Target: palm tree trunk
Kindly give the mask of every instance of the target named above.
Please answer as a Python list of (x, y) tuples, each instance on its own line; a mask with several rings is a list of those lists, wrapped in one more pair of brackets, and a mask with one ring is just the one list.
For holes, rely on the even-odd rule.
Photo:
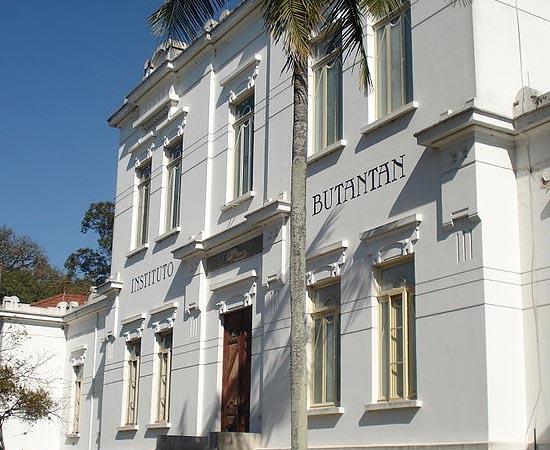
[(307, 136), (307, 63), (303, 62), (294, 64), (293, 81), (294, 104), (291, 179), (290, 247), (290, 301), (291, 317), (290, 350), (291, 408), (291, 450), (307, 450), (307, 382), (306, 359), (305, 306), (306, 291), (305, 284), (306, 202)]

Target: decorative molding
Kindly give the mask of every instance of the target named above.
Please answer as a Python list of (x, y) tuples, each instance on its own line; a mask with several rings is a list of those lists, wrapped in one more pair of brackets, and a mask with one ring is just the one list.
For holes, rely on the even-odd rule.
[(173, 122), (179, 117), (183, 114), (182, 122), (178, 125), (177, 134), (178, 137), (183, 135), (183, 131), (185, 126), (187, 122), (187, 115), (189, 112), (189, 107), (180, 107), (175, 110), (171, 109), (169, 110), (167, 118), (163, 121), (158, 124), (155, 129), (157, 132), (161, 130)]
[(73, 367), (83, 365), (86, 358), (86, 350), (83, 350), (81, 354), (78, 356), (76, 356), (70, 360)]
[(140, 313), (127, 318), (121, 320), (121, 325), (126, 325), (130, 324), (134, 322), (140, 321), (144, 321), (146, 317), (146, 314), (144, 313)]
[(149, 310), (149, 315), (153, 315), (157, 314), (174, 309), (174, 310), (178, 308), (179, 304), (175, 301), (172, 301)]
[(306, 253), (306, 260), (310, 261), (316, 258), (321, 257), (334, 252), (343, 252), (347, 249), (349, 244), (347, 240), (341, 240), (325, 246), (316, 249), (310, 250)]
[(87, 348), (87, 344), (84, 344), (77, 346), (70, 349), (70, 353), (85, 352), (86, 352)]
[(220, 86), (225, 86), (247, 70), (248, 69), (254, 67), (253, 73), (248, 78), (249, 83), (253, 84), (256, 77), (258, 73), (258, 67), (261, 61), (262, 57), (260, 54), (256, 54), (246, 62), (235, 69), (226, 76), (220, 80)]
[(333, 415), (340, 415), (344, 414), (345, 410), (343, 407), (335, 406), (324, 406), (322, 407), (310, 407), (307, 411), (308, 417), (320, 416)]
[(228, 245), (230, 241), (236, 240), (245, 234), (253, 232), (257, 228), (262, 227), (276, 220), (283, 220), (287, 218), (290, 213), (290, 202), (281, 200), (273, 200), (266, 203), (259, 208), (245, 215), (245, 221), (237, 224), (221, 232), (206, 238), (202, 237), (193, 237), (190, 242), (172, 251), (175, 259), (186, 260), (196, 256), (203, 258), (216, 251), (221, 251), (215, 248), (225, 245)]
[(223, 212), (224, 212), (229, 210), (247, 201), (247, 200), (251, 200), (255, 195), (255, 191), (249, 191), (232, 200), (228, 202), (219, 209)]
[(307, 165), (314, 162), (339, 150), (344, 149), (347, 144), (347, 140), (341, 139), (312, 154), (307, 157)]
[(229, 292), (226, 299), (219, 301), (216, 305), (220, 314), (239, 309), (252, 305), (254, 299), (257, 293), (257, 285), (256, 281), (257, 275), (255, 269), (235, 277), (231, 278), (212, 285), (210, 289), (212, 292), (216, 292), (230, 289), (235, 290), (235, 286), (240, 285), (248, 285), (248, 289), (241, 288), (237, 294)]
[(171, 311), (173, 312), (170, 315), (159, 320), (152, 322), (152, 328), (154, 333), (158, 333), (166, 329), (170, 329), (174, 327), (174, 323), (176, 319), (177, 315), (178, 302), (172, 301), (149, 310), (149, 315), (152, 316)]
[(150, 141), (155, 138), (156, 134), (152, 131), (150, 131), (138, 139), (133, 145), (129, 147), (128, 152), (133, 154), (135, 152)]
[(455, 228), (455, 222), (460, 220), (465, 219), (474, 224), (480, 222), (481, 218), (478, 211), (470, 211), (469, 206), (464, 208), (457, 211), (452, 211), (446, 221), (442, 223), (442, 228), (446, 231), (453, 231)]
[(365, 135), (381, 128), (390, 123), (391, 123), (408, 114), (415, 111), (419, 106), (418, 102), (413, 101), (406, 104), (389, 114), (382, 117), (367, 125), (361, 128), (360, 132)]
[(137, 424), (132, 424), (134, 425), (128, 425), (120, 426), (116, 428), (117, 432), (132, 432), (140, 430)]
[(420, 236), (419, 228), (422, 221), (422, 214), (413, 214), (405, 217), (371, 229), (361, 233), (360, 238), (362, 241), (368, 244), (375, 240), (380, 239), (380, 243), (375, 252), (373, 264), (379, 264), (392, 259), (405, 256), (414, 253), (414, 247)]
[(215, 283), (210, 286), (211, 291), (215, 292), (224, 289), (226, 289), (237, 284), (245, 283), (247, 282), (256, 280), (257, 274), (255, 270), (251, 270), (240, 275)]
[(395, 220), (386, 224), (370, 229), (361, 233), (360, 238), (363, 241), (367, 241), (378, 238), (386, 234), (394, 232), (399, 229), (414, 226), (418, 232), (419, 225), (422, 221), (422, 214), (413, 214), (403, 218)]
[(370, 404), (365, 405), (365, 411), (385, 411), (397, 409), (402, 409), (421, 408), (422, 404), (421, 400), (415, 399), (413, 400), (405, 400), (385, 402), (381, 402)]
[(120, 323), (123, 327), (129, 325), (129, 324), (134, 323), (137, 325), (131, 329), (127, 329), (123, 334), (125, 342), (129, 342), (135, 339), (141, 339), (143, 332), (145, 328), (145, 320), (146, 314), (142, 313), (122, 320), (121, 319)]
[(119, 279), (120, 274), (118, 273), (113, 276), (111, 276), (103, 283), (96, 288), (95, 295), (105, 295), (109, 293), (114, 292), (118, 293), (123, 289), (124, 282)]
[(348, 242), (343, 240), (311, 251), (306, 255), (306, 259), (308, 270), (306, 274), (306, 285), (311, 286), (321, 283), (324, 283), (341, 276), (341, 270), (346, 261), (346, 251), (348, 247)]
[(149, 246), (147, 242), (139, 247), (136, 248), (130, 251), (126, 254), (126, 258), (130, 258), (134, 256), (147, 250)]
[(516, 133), (514, 127), (514, 121), (507, 117), (476, 107), (473, 100), (466, 108), (455, 112), (451, 111), (438, 122), (414, 134), (417, 139), (418, 145), (440, 149), (446, 145), (463, 137), (464, 133), (478, 132), (487, 133), (507, 138), (513, 137)]
[(151, 423), (146, 425), (146, 428), (149, 429), (168, 429), (171, 427), (171, 423), (169, 422), (157, 422), (155, 423)]
[(194, 312), (200, 313), (201, 311), (199, 304), (195, 301), (190, 301), (186, 310), (187, 313), (190, 314)]
[(158, 243), (172, 236), (177, 234), (181, 231), (181, 227), (178, 226), (160, 235), (154, 239), (155, 243)]
[(141, 128), (148, 130), (152, 128), (164, 120), (170, 117), (171, 113), (178, 105), (180, 98), (175, 92), (174, 86), (170, 86), (168, 90), (168, 94), (151, 107), (144, 113), (132, 124), (133, 128)]
[(271, 291), (279, 289), (285, 284), (282, 273), (278, 272), (273, 274), (268, 275), (263, 283), (264, 290), (269, 291)]

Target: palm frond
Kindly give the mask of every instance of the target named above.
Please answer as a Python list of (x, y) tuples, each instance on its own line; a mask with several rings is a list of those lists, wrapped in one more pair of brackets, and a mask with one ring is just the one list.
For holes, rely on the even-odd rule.
[(450, 4), (452, 6), (466, 6), (472, 4), (473, 0), (447, 0)]
[(365, 16), (374, 21), (381, 19), (390, 15), (397, 10), (402, 7), (405, 2), (402, 0), (359, 0), (359, 6)]
[(327, 18), (330, 22), (339, 26), (341, 33), (342, 50), (344, 59), (352, 55), (359, 59), (360, 71), (360, 84), (365, 90), (372, 87), (372, 80), (368, 66), (367, 55), (363, 37), (363, 23), (364, 15), (357, 0), (333, 0), (328, 13)]
[(315, 31), (318, 30), (323, 22), (323, 13), (326, 3), (324, 0), (264, 0), (262, 8), (265, 22), (265, 26), (272, 36), (275, 42), (282, 42), (288, 58), (287, 62), (287, 66), (303, 65), (307, 60), (311, 53), (311, 39)]
[(165, 0), (162, 6), (149, 17), (148, 21), (152, 31), (155, 36), (163, 40), (170, 39), (177, 39), (188, 43), (192, 41), (202, 33), (205, 22), (209, 19), (222, 7), (225, 2), (224, 0)]

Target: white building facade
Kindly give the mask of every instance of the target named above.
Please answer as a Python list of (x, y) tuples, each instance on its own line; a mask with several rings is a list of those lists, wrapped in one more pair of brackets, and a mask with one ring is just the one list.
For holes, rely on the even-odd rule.
[[(485, 0), (454, 9), (436, 0), (418, 0), (384, 21), (364, 27), (375, 85), (366, 95), (359, 89), (358, 68), (338, 57), (338, 36), (320, 36), (310, 70), (307, 245), (309, 408), (309, 447), (454, 447), (521, 449), (550, 443), (550, 359), (547, 355), (550, 342), (550, 99), (540, 93), (550, 91), (550, 63), (538, 43), (550, 42), (550, 5), (544, 0)], [(247, 0), (217, 23), (211, 22), (206, 33), (189, 46), (174, 41), (159, 48), (146, 68), (146, 75), (108, 122), (120, 129), (112, 275), (88, 304), (66, 316), (65, 376), (72, 405), (60, 449), (288, 448), (290, 432), (288, 255), (292, 85), (282, 49), (271, 41), (263, 29), (260, 1)]]

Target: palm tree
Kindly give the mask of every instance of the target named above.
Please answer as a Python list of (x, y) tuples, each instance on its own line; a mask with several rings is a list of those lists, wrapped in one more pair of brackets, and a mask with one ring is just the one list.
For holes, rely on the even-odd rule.
[[(359, 58), (361, 86), (366, 89), (372, 86), (363, 37), (363, 21), (365, 17), (374, 18), (383, 17), (401, 6), (402, 0), (262, 0), (266, 28), (276, 42), (281, 42), (287, 56), (286, 69), (293, 72), (293, 95), (294, 101), (291, 179), (290, 250), (290, 295), (291, 317), (290, 352), (291, 402), (291, 450), (307, 450), (307, 384), (305, 318), (306, 280), (305, 252), (306, 234), (306, 184), (308, 117), (307, 93), (308, 89), (308, 62), (312, 54), (314, 32), (338, 27), (341, 38), (341, 51), (345, 57), (354, 56)], [(158, 36), (164, 38), (175, 38), (189, 42), (202, 33), (204, 23), (224, 4), (224, 0), (167, 0), (149, 19), (152, 30)]]

